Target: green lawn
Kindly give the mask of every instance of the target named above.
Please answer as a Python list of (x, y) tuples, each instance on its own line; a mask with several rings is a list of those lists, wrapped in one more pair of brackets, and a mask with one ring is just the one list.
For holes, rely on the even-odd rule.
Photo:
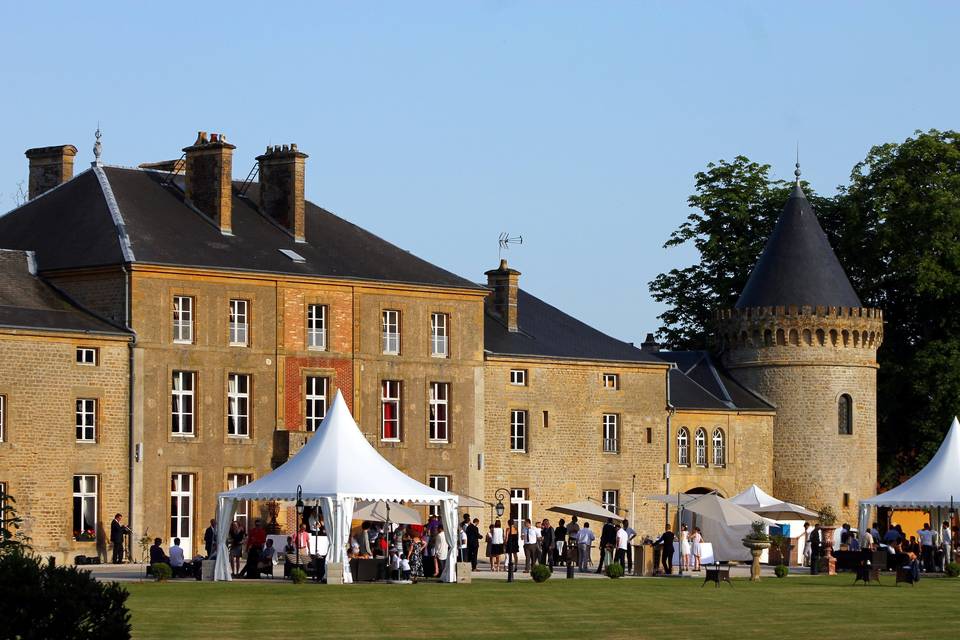
[(757, 584), (735, 579), (734, 587), (709, 585), (702, 589), (696, 579), (565, 580), (556, 576), (545, 583), (477, 581), (469, 585), (430, 584), (329, 586), (282, 583), (135, 583), (128, 585), (135, 638), (262, 638), (291, 637), (369, 637), (374, 634), (395, 638), (481, 637), (620, 638), (786, 638), (800, 633), (819, 638), (912, 638), (956, 637), (960, 620), (960, 579), (924, 579), (916, 586), (893, 586), (893, 576), (884, 576), (882, 586), (852, 586), (850, 574), (834, 577), (767, 579)]

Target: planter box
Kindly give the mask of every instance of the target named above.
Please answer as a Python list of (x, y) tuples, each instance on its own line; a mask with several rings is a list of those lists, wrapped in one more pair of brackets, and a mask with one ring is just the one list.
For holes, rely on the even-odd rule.
[(472, 582), (472, 565), (468, 562), (458, 562), (456, 565), (457, 579), (457, 583), (468, 584)]

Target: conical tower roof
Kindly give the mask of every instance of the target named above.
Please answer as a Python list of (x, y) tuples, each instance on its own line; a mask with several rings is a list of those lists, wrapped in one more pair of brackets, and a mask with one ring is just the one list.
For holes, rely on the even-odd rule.
[(788, 200), (764, 249), (735, 307), (739, 309), (768, 306), (807, 306), (861, 307), (861, 302), (846, 275), (799, 184), (797, 184)]

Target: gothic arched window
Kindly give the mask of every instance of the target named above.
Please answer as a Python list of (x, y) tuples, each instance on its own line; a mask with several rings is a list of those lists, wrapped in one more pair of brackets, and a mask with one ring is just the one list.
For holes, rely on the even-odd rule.
[(684, 466), (689, 465), (689, 434), (686, 428), (682, 428), (678, 431), (677, 438), (677, 460), (679, 465)]
[(706, 435), (704, 430), (701, 428), (696, 430), (695, 439), (695, 447), (696, 465), (701, 466), (707, 466)]
[(723, 429), (717, 428), (713, 433), (712, 441), (713, 447), (713, 462), (715, 466), (721, 467), (725, 466), (725, 439)]
[(842, 394), (838, 401), (838, 433), (841, 435), (853, 435), (853, 407), (852, 398), (847, 394)]

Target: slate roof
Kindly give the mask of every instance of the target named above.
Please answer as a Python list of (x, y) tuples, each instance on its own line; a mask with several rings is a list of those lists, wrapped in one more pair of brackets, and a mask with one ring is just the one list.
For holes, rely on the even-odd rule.
[(676, 364), (678, 376), (670, 375), (671, 403), (678, 408), (695, 409), (728, 409), (770, 411), (773, 407), (734, 379), (718, 365), (708, 351), (661, 351), (656, 354), (659, 358)]
[(24, 251), (0, 249), (0, 326), (11, 328), (126, 335), (126, 332), (90, 314), (75, 306), (31, 271), (29, 253)]
[[(292, 237), (259, 212), (256, 206), (258, 184), (252, 184), (245, 198), (238, 195), (239, 183), (234, 183), (232, 218), (233, 236), (223, 235), (211, 220), (185, 203), (179, 180), (165, 186), (169, 173), (114, 167), (93, 168), (0, 218), (0, 238), (4, 245), (36, 251), (39, 270), (47, 270), (120, 264), (126, 262), (367, 280), (480, 290), (478, 285), (417, 257), (308, 201), (306, 205), (306, 243), (296, 243)], [(293, 262), (279, 250), (291, 249), (305, 258), (304, 263)]]
[(860, 307), (861, 302), (845, 273), (801, 188), (797, 185), (787, 202), (763, 251), (735, 307), (739, 309), (764, 306), (815, 306)]
[(521, 289), (517, 300), (519, 332), (510, 332), (499, 317), (488, 310), (485, 315), (485, 351), (491, 354), (631, 362), (661, 362), (658, 358), (635, 347), (629, 343), (618, 340), (593, 328)]

